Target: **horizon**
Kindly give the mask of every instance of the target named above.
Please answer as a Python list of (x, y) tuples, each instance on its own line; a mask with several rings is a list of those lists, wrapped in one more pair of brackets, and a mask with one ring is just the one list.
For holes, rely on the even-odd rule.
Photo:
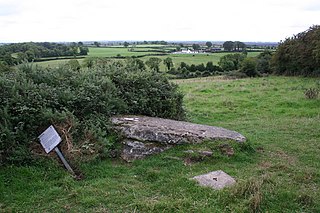
[[(0, 42), (0, 44), (5, 44), (24, 43), (42, 43), (46, 42), (53, 43), (66, 43), (79, 42), (90, 43), (94, 42), (109, 43), (118, 43), (127, 42), (131, 43), (136, 42), (142, 42), (146, 41), (149, 42), (160, 41), (164, 41), (170, 43), (196, 43), (211, 42), (214, 44), (221, 44), (227, 41), (219, 40), (221, 41), (207, 40), (86, 40), (80, 41), (76, 40), (78, 41), (32, 41), (12, 42)], [(274, 44), (278, 44), (280, 41), (279, 42), (267, 41), (241, 41), (239, 42), (248, 43), (261, 43)]]

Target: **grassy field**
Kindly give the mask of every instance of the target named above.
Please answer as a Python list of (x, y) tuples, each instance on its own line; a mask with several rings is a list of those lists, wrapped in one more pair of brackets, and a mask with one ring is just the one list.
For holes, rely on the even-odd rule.
[[(202, 64), (206, 65), (206, 63), (210, 61), (214, 63), (212, 64), (218, 65), (218, 63), (221, 57), (231, 53), (212, 53), (208, 54), (171, 54), (167, 56), (156, 56), (164, 61), (163, 60), (168, 57), (172, 58), (173, 62), (175, 67), (179, 67), (182, 61), (190, 65), (193, 64), (199, 64), (204, 63)], [(248, 57), (254, 57), (258, 55), (260, 53), (258, 52), (249, 52), (248, 55)], [(166, 69), (163, 63), (161, 63), (160, 68), (160, 70), (166, 70)], [(147, 57), (143, 57), (142, 60), (146, 61), (150, 58), (148, 55)]]
[[(134, 52), (128, 51), (128, 48), (120, 47), (114, 47), (102, 48), (90, 47), (88, 57), (114, 57), (118, 55), (123, 56), (138, 56), (150, 54), (159, 54), (159, 52), (156, 52), (157, 48), (162, 48), (166, 51), (172, 47), (168, 47), (159, 45), (151, 45), (147, 46), (139, 45), (135, 50), (143, 52)], [(171, 57), (173, 61), (175, 67), (179, 66), (182, 61), (188, 64), (199, 64), (203, 63), (205, 64), (211, 60), (214, 64), (217, 64), (220, 58), (225, 55), (231, 53), (211, 53), (209, 54), (169, 54), (165, 56), (146, 56), (139, 59), (146, 61), (151, 57), (157, 57), (163, 60), (168, 57)], [(67, 62), (69, 60), (54, 60), (52, 61), (37, 62), (38, 65), (46, 67), (51, 66), (55, 67), (59, 65)], [(247, 57), (253, 57), (257, 56), (260, 52), (249, 52)], [(166, 69), (162, 62), (159, 69), (165, 71)], [(82, 63), (84, 59), (78, 59), (79, 62)]]
[(148, 51), (152, 51), (152, 49), (146, 48), (136, 48), (136, 50), (142, 51), (146, 51), (144, 52), (138, 52), (128, 51), (128, 48), (114, 48), (110, 47), (106, 48), (91, 48), (93, 47), (89, 48), (89, 52), (88, 56), (91, 57), (114, 57), (118, 55), (125, 56), (138, 56), (148, 54), (156, 54), (159, 52), (146, 52)]
[[(44, 157), (36, 166), (12, 166), (0, 168), (0, 211), (5, 212), (260, 212), (320, 212), (320, 99), (305, 99), (304, 92), (306, 88), (320, 86), (320, 79), (285, 77), (269, 77), (252, 79), (230, 80), (211, 78), (180, 80), (175, 81), (185, 94), (185, 106), (188, 112), (188, 119), (196, 123), (220, 126), (238, 131), (247, 137), (246, 145), (232, 144), (236, 151), (235, 156), (227, 157), (215, 152), (214, 156), (186, 166), (181, 159), (188, 156), (182, 151), (190, 149), (216, 149), (216, 142), (209, 142), (195, 146), (190, 145), (176, 147), (161, 154), (129, 164), (116, 159), (109, 159), (81, 164), (78, 168), (84, 173), (85, 179), (78, 181), (73, 179), (55, 160)], [(218, 191), (198, 186), (194, 181), (189, 179), (193, 176), (221, 169), (228, 173), (237, 180), (237, 185)]]

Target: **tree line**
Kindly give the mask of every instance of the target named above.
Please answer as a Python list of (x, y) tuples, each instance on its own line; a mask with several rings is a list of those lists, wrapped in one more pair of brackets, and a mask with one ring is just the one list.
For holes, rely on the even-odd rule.
[(4, 45), (0, 46), (0, 61), (6, 65), (10, 65), (11, 66), (26, 60), (27, 61), (32, 61), (39, 58), (52, 57), (70, 56), (74, 56), (87, 55), (89, 51), (88, 47), (84, 46), (82, 42), (77, 42), (79, 43), (74, 42), (69, 44), (56, 43), (46, 42), (34, 43), (36, 42), (27, 42), (23, 43), (16, 43)]

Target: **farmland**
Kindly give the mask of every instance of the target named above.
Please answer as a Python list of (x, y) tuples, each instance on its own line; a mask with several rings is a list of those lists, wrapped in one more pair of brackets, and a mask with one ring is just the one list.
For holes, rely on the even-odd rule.
[[(119, 56), (123, 57), (142, 56), (140, 59), (144, 61), (148, 60), (151, 57), (157, 57), (163, 60), (168, 57), (172, 58), (175, 67), (179, 66), (182, 61), (188, 64), (199, 64), (203, 63), (205, 64), (210, 61), (217, 65), (219, 58), (225, 55), (230, 53), (212, 53), (204, 54), (206, 53), (196, 54), (171, 54), (156, 56), (162, 53), (158, 51), (167, 51), (173, 48), (159, 45), (142, 45), (137, 47), (134, 51), (129, 51), (128, 48), (120, 47), (106, 47), (108, 48), (102, 47), (101, 48), (95, 47), (90, 47), (89, 52), (87, 57), (115, 57)], [(46, 67), (47, 66), (57, 66), (60, 64), (66, 63), (68, 60), (62, 59), (64, 60), (56, 60), (40, 62), (36, 62), (36, 64)], [(252, 57), (257, 56), (260, 52), (249, 52), (247, 57)], [(161, 63), (160, 70), (165, 70), (165, 66)], [(84, 59), (78, 59), (79, 62), (82, 63)], [(156, 55), (154, 56), (147, 56), (149, 55)]]

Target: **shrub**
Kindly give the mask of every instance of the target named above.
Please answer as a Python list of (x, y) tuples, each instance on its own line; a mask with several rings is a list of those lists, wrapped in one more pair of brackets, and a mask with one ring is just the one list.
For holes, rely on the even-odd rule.
[(240, 67), (241, 63), (246, 57), (246, 55), (244, 54), (234, 53), (236, 54), (228, 54), (221, 57), (218, 63), (221, 68), (225, 71), (229, 71), (238, 70)]
[(244, 73), (245, 74), (250, 77), (254, 77), (258, 75), (258, 73), (256, 69), (257, 63), (255, 58), (245, 58), (241, 64), (241, 67), (240, 72)]
[(30, 163), (34, 158), (30, 152), (31, 147), (38, 145), (37, 136), (51, 124), (54, 125), (68, 144), (67, 149), (75, 159), (87, 153), (95, 157), (100, 157), (109, 150), (113, 148), (115, 140), (108, 137), (111, 133), (109, 121), (110, 116), (125, 113), (131, 113), (169, 118), (183, 119), (184, 113), (182, 106), (183, 95), (178, 90), (177, 85), (170, 83), (166, 77), (158, 73), (145, 71), (121, 62), (102, 61), (95, 61), (93, 68), (73, 69), (68, 65), (57, 68), (46, 68), (32, 67), (32, 64), (24, 64), (11, 72), (0, 72), (0, 86), (1, 90), (0, 97), (0, 164), (9, 163)]

